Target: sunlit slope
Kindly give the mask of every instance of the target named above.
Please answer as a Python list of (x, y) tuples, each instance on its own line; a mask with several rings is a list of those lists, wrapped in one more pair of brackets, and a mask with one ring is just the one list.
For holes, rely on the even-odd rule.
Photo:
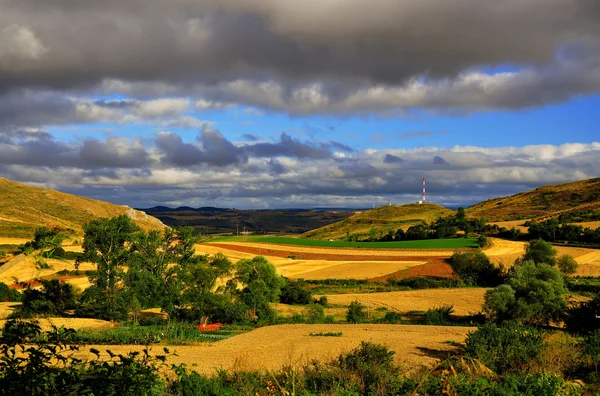
[(32, 237), (36, 228), (43, 226), (50, 227), (58, 227), (64, 230), (72, 229), (77, 234), (82, 234), (82, 225), (94, 219), (104, 217), (111, 217), (126, 214), (144, 229), (161, 229), (165, 226), (158, 220), (142, 212), (126, 207), (64, 193), (53, 190), (28, 186), (0, 178), (0, 237)]
[(485, 216), (489, 221), (505, 221), (527, 219), (545, 219), (555, 217), (563, 213), (576, 213), (589, 210), (595, 210), (600, 212), (600, 178), (586, 180), (556, 185), (549, 185), (507, 197), (491, 199), (471, 206), (466, 211), (468, 216), (475, 217)]
[(406, 229), (412, 225), (418, 224), (424, 221), (429, 222), (438, 218), (448, 216), (454, 214), (454, 211), (435, 204), (410, 204), (399, 206), (386, 206), (363, 212), (336, 223), (304, 233), (302, 237), (318, 239), (344, 239), (348, 233), (363, 236), (369, 235), (371, 228), (375, 228), (377, 233), (381, 232), (385, 234), (391, 229), (395, 231), (399, 228)]

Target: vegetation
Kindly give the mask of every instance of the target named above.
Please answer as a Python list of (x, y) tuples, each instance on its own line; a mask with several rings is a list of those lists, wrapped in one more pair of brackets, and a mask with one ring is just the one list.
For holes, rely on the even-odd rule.
[(502, 281), (502, 270), (493, 265), (485, 254), (479, 250), (472, 252), (458, 252), (453, 254), (450, 259), (450, 264), (454, 272), (466, 285), (473, 286), (491, 287), (499, 285)]
[(0, 283), (0, 302), (17, 302), (21, 301), (21, 293), (15, 290), (10, 288), (5, 284), (1, 282)]
[(362, 322), (367, 318), (367, 314), (364, 309), (366, 309), (364, 305), (357, 301), (353, 301), (349, 306), (346, 315), (346, 321), (349, 323), (354, 323), (354, 324)]
[(323, 247), (350, 248), (378, 248), (413, 249), (447, 249), (474, 248), (478, 247), (477, 238), (461, 238), (439, 239), (413, 240), (386, 242), (348, 242), (319, 240), (296, 238), (257, 236), (250, 237), (219, 237), (211, 239), (211, 242), (229, 241), (248, 242), (269, 243), (286, 245), (293, 245)]
[(341, 332), (321, 332), (317, 333), (311, 333), (308, 335), (313, 336), (332, 337), (340, 337), (344, 334)]

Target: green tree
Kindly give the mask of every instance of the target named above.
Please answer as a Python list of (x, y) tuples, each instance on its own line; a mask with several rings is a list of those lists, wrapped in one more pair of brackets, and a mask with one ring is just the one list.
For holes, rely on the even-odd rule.
[(117, 313), (117, 303), (122, 299), (119, 295), (119, 284), (123, 278), (123, 267), (128, 261), (131, 255), (129, 247), (134, 238), (134, 233), (140, 229), (125, 214), (111, 219), (103, 218), (94, 220), (84, 226), (83, 256), (81, 260), (95, 263), (98, 271), (90, 278), (98, 292), (90, 291), (89, 296), (101, 297), (100, 301), (94, 303), (105, 305), (106, 316), (111, 319), (116, 319)]
[(578, 268), (578, 264), (574, 258), (570, 255), (564, 254), (557, 259), (556, 263), (558, 268), (563, 274), (567, 275), (571, 275), (576, 272)]
[(484, 311), (497, 321), (514, 320), (535, 325), (545, 325), (553, 321), (560, 320), (567, 307), (567, 302), (564, 295), (566, 290), (562, 273), (546, 264), (536, 264), (531, 261), (525, 261), (509, 274), (505, 284), (487, 292), (485, 296)]
[(356, 300), (351, 302), (348, 308), (346, 315), (346, 321), (350, 323), (359, 323), (365, 320), (367, 316), (366, 312), (364, 310), (365, 306)]
[(377, 234), (377, 232), (375, 228), (373, 226), (369, 231), (369, 241), (373, 242), (377, 240), (376, 232)]
[(473, 286), (481, 286), (485, 287), (496, 286), (500, 284), (502, 280), (501, 274), (501, 270), (493, 265), (485, 254), (480, 251), (475, 251), (471, 252), (458, 252), (453, 254), (450, 259), (450, 264), (454, 272), (465, 284)]
[(278, 301), (281, 289), (285, 285), (285, 281), (281, 276), (277, 275), (275, 267), (262, 256), (257, 256), (250, 260), (248, 259), (240, 260), (237, 264), (237, 281), (244, 286), (240, 293), (241, 300), (250, 308), (254, 310), (256, 315), (261, 319), (273, 316), (274, 313), (269, 303)]
[(523, 257), (523, 261), (527, 261), (530, 260), (537, 264), (544, 263), (554, 267), (555, 264), (557, 251), (552, 247), (551, 243), (547, 242), (542, 239), (536, 239), (530, 241), (527, 246), (525, 254)]

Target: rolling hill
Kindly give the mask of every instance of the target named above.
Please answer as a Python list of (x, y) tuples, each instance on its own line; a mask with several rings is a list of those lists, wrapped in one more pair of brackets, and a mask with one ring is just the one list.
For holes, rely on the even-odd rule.
[(50, 227), (57, 227), (64, 230), (72, 229), (76, 234), (82, 234), (82, 225), (94, 219), (104, 217), (113, 217), (125, 213), (144, 229), (161, 229), (166, 226), (157, 219), (144, 213), (125, 206), (121, 206), (68, 194), (53, 190), (33, 187), (10, 181), (0, 177), (0, 237), (32, 237), (36, 228), (43, 226)]
[(378, 233), (381, 232), (385, 234), (391, 229), (395, 231), (399, 228), (406, 229), (411, 226), (426, 221), (432, 221), (439, 217), (443, 217), (454, 214), (454, 211), (435, 204), (409, 204), (400, 206), (385, 206), (356, 214), (344, 220), (305, 233), (301, 236), (308, 238), (321, 239), (344, 239), (348, 233), (362, 236), (369, 235), (370, 229), (375, 228)]
[(567, 213), (578, 216), (582, 213), (590, 213), (593, 218), (595, 212), (600, 219), (600, 177), (586, 180), (562, 184), (543, 186), (533, 190), (506, 197), (491, 199), (474, 205), (466, 209), (467, 216), (476, 217), (484, 216), (490, 221), (496, 222), (529, 219), (537, 219), (542, 220), (556, 217)]

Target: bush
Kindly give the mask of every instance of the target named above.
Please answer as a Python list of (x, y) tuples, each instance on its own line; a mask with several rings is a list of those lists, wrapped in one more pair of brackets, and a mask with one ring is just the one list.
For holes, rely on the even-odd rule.
[(523, 261), (530, 260), (537, 264), (545, 263), (551, 266), (554, 266), (556, 262), (556, 255), (557, 251), (552, 247), (551, 243), (547, 242), (542, 239), (537, 239), (529, 242), (526, 248), (526, 252), (523, 257)]
[(455, 274), (465, 283), (472, 286), (493, 287), (499, 285), (502, 281), (501, 270), (493, 265), (485, 254), (479, 250), (472, 252), (458, 252), (453, 254), (450, 259), (450, 264)]
[(560, 272), (546, 264), (536, 264), (531, 261), (525, 261), (509, 273), (506, 283), (485, 293), (484, 311), (497, 321), (514, 320), (537, 325), (545, 325), (553, 321), (561, 320), (567, 307), (567, 302), (564, 296), (566, 291), (563, 276)]
[(279, 297), (279, 301), (284, 304), (302, 304), (300, 305), (310, 304), (312, 301), (312, 294), (310, 290), (305, 287), (305, 282), (300, 280), (296, 281), (287, 279), (285, 279), (285, 285), (282, 287), (280, 296)]
[(453, 306), (449, 305), (444, 305), (444, 306), (431, 309), (427, 310), (424, 315), (424, 323), (428, 325), (445, 325), (451, 323), (451, 315), (453, 311)]
[(591, 300), (572, 307), (568, 308), (565, 320), (566, 327), (571, 332), (581, 334), (587, 334), (599, 329), (600, 329), (600, 319), (596, 317), (600, 315), (600, 293), (596, 297)]
[(485, 248), (490, 246), (491, 244), (491, 243), (488, 237), (484, 235), (480, 235), (477, 240), (478, 243), (481, 248)]
[(574, 274), (577, 270), (578, 264), (572, 256), (565, 254), (557, 259), (556, 263), (558, 268), (562, 273), (566, 275), (570, 275)]
[(22, 296), (21, 293), (16, 290), (10, 288), (5, 284), (1, 282), (0, 283), (0, 302), (17, 302), (21, 301)]
[(324, 322), (325, 318), (325, 314), (323, 306), (316, 304), (310, 304), (305, 308), (304, 313), (305, 318), (308, 323), (320, 323)]
[(367, 315), (364, 310), (364, 306), (356, 300), (351, 302), (348, 308), (346, 315), (346, 321), (350, 323), (358, 323), (362, 322), (366, 319)]
[(385, 323), (394, 324), (398, 324), (403, 322), (403, 318), (402, 318), (401, 314), (400, 314), (396, 312), (387, 312), (384, 317), (382, 321)]
[(531, 367), (537, 360), (543, 344), (541, 333), (534, 328), (524, 327), (514, 323), (508, 323), (503, 326), (498, 326), (494, 324), (487, 324), (480, 326), (474, 333), (469, 333), (465, 342), (464, 355), (477, 359), (487, 367), (497, 373), (502, 374), (508, 372), (521, 372)]

